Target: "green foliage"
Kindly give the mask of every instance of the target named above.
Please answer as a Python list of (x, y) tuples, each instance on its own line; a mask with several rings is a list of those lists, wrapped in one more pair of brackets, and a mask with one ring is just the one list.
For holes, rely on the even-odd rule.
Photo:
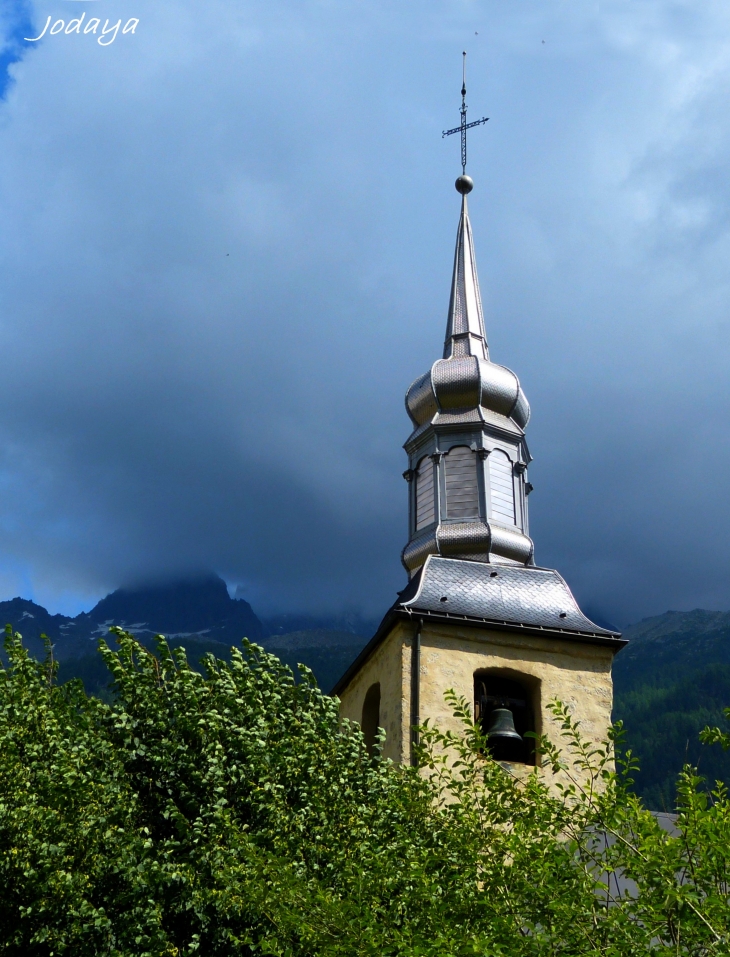
[[(87, 693), (108, 702), (112, 701), (112, 688), (113, 682), (107, 665), (98, 647), (93, 645), (89, 653), (78, 657), (61, 658), (58, 663), (57, 680), (62, 683), (76, 678), (80, 678)], [(199, 668), (206, 656), (211, 654), (221, 660), (230, 660), (231, 646), (215, 640), (201, 640), (194, 636), (169, 640), (168, 644), (171, 649), (184, 646), (187, 660)], [(135, 637), (142, 646), (152, 651), (156, 650), (156, 643), (146, 635), (140, 636)]]
[[(717, 727), (705, 727), (699, 736), (704, 744), (720, 744), (724, 751), (730, 750), (730, 734)], [(730, 721), (730, 707), (724, 710), (725, 717)]]
[[(703, 794), (690, 767), (679, 778), (677, 834), (669, 834), (628, 789), (634, 761), (627, 755), (623, 774), (613, 772), (614, 733), (603, 749), (589, 749), (565, 706), (552, 705), (564, 744), (562, 752), (540, 739), (544, 766), (521, 781), (485, 755), (486, 743), (466, 701), (449, 698), (463, 731), (448, 734), (427, 725), (421, 729), (420, 769), (402, 768), (368, 754), (358, 727), (340, 721), (336, 701), (321, 693), (306, 668), (297, 680), (278, 660), (247, 643), (226, 662), (207, 657), (202, 675), (189, 666), (182, 649), (172, 650), (159, 638), (155, 656), (120, 629), (116, 652), (101, 644), (116, 690), (111, 704), (87, 697), (79, 681), (58, 686), (53, 663), (30, 660), (16, 635), (6, 637), (7, 666), (0, 674), (0, 952), (12, 955), (274, 955), (300, 957), (359, 955), (417, 957), (679, 954), (729, 953), (730, 805), (725, 789)], [(706, 740), (728, 745), (720, 730), (706, 731)]]

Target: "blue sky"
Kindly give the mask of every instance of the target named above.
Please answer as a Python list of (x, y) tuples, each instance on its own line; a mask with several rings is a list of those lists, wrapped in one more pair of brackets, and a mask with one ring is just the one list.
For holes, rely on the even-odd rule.
[(621, 624), (671, 608), (730, 608), (729, 407), (730, 6), (674, 0), (419, 2), (180, 0), (35, 0), (26, 6), (0, 4), (5, 57), (17, 57), (28, 10), (35, 29), (60, 19), (140, 20), (137, 29), (103, 47), (97, 33), (47, 35), (13, 63), (0, 107), (0, 521), (0, 597), (32, 596), (54, 610), (76, 611), (123, 582), (214, 568), (262, 610), (384, 610), (404, 580), (398, 557), (406, 538), (403, 393), (442, 350), (457, 213), (458, 142), (441, 140), (441, 130), (458, 122), (461, 50), (469, 51), (469, 115), (491, 118), (470, 140), (471, 212), (492, 357), (517, 371), (531, 404), (531, 527), (539, 563), (560, 569), (584, 605)]
[(23, 38), (32, 36), (31, 32), (30, 6), (23, 0), (0, 0), (0, 73), (0, 98), (4, 98), (11, 80), (9, 72), (10, 66), (21, 58), (25, 49), (28, 45)]

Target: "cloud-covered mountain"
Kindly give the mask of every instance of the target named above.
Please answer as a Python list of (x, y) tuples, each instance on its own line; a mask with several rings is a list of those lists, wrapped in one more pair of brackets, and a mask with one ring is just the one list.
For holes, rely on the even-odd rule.
[(62, 661), (91, 653), (100, 637), (108, 637), (111, 626), (120, 626), (147, 642), (157, 634), (163, 634), (178, 644), (190, 639), (228, 646), (240, 643), (243, 637), (259, 642), (264, 636), (264, 628), (247, 601), (232, 599), (224, 582), (217, 576), (212, 574), (180, 581), (159, 583), (117, 590), (104, 598), (88, 613), (82, 613), (73, 618), (51, 614), (35, 603), (19, 598), (0, 603), (0, 622), (11, 624), (22, 636), (27, 647), (36, 655), (42, 651), (41, 633), (45, 633), (53, 644), (55, 658)]
[(9, 624), (23, 636), (24, 645), (39, 659), (46, 652), (40, 635), (45, 634), (52, 643), (54, 656), (61, 664), (61, 681), (76, 675), (83, 676), (89, 690), (98, 692), (108, 683), (108, 675), (96, 651), (98, 638), (105, 638), (113, 647), (115, 638), (108, 632), (113, 625), (131, 632), (152, 649), (155, 636), (162, 633), (172, 646), (184, 646), (194, 662), (208, 651), (220, 658), (228, 658), (231, 646), (240, 646), (243, 637), (260, 644), (295, 669), (300, 662), (313, 669), (322, 687), (328, 691), (377, 628), (378, 620), (369, 621), (357, 615), (327, 616), (282, 615), (261, 621), (246, 600), (231, 598), (223, 580), (212, 574), (170, 582), (164, 582), (117, 590), (104, 598), (88, 613), (82, 613), (74, 618), (50, 614), (41, 606), (21, 598), (0, 602), (0, 625)]

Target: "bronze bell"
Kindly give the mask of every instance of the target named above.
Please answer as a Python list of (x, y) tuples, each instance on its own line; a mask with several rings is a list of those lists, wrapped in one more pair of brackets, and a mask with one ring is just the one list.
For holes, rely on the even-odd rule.
[(525, 762), (525, 747), (522, 738), (516, 730), (512, 711), (506, 707), (497, 707), (491, 712), (489, 726), (487, 730), (487, 738), (490, 753), (496, 761)]
[(496, 745), (502, 743), (517, 742), (521, 742), (522, 738), (517, 732), (515, 728), (513, 715), (511, 709), (504, 707), (497, 707), (491, 712), (490, 719), (490, 723), (486, 733), (490, 745)]

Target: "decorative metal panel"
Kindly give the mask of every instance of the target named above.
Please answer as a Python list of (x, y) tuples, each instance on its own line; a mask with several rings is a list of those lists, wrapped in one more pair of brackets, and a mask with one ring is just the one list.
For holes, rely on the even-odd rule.
[(508, 456), (503, 451), (495, 450), (488, 456), (489, 467), (492, 517), (495, 521), (515, 525), (515, 508), (512, 464)]
[(444, 458), (447, 514), (449, 519), (458, 518), (476, 518), (479, 514), (479, 502), (477, 478), (477, 461), (475, 452), (466, 446), (458, 446), (451, 449)]
[(434, 496), (434, 467), (431, 458), (426, 455), (419, 463), (416, 474), (416, 530), (419, 530), (433, 523), (435, 519)]

